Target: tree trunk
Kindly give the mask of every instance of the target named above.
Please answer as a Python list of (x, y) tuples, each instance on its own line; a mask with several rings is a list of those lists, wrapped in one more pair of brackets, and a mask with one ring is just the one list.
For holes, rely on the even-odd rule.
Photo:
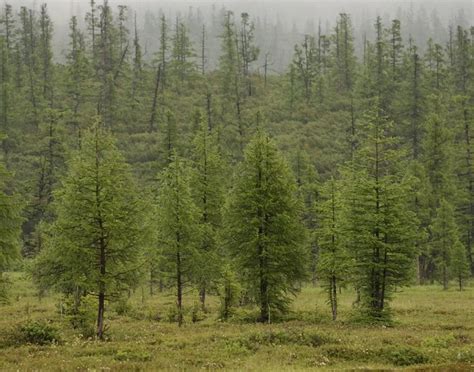
[(331, 278), (330, 297), (331, 295), (330, 302), (331, 300), (332, 317), (333, 321), (335, 321), (337, 317), (337, 286), (336, 277), (333, 275)]
[(98, 310), (97, 325), (97, 337), (100, 341), (104, 339), (104, 318), (105, 298), (105, 294), (102, 290), (99, 294)]
[(183, 322), (182, 303), (182, 277), (181, 256), (179, 250), (177, 251), (176, 257), (177, 273), (176, 271), (177, 277), (177, 298), (178, 320), (178, 325), (181, 326)]
[(206, 288), (203, 286), (200, 291), (199, 295), (201, 306), (203, 311), (205, 311), (205, 307), (206, 293)]

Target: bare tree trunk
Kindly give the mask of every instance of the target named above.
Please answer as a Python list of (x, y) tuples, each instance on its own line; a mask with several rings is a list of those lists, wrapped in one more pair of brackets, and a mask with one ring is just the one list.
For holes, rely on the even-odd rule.
[(330, 291), (330, 298), (332, 313), (332, 317), (333, 321), (335, 321), (337, 317), (337, 285), (336, 278), (334, 275), (331, 278)]

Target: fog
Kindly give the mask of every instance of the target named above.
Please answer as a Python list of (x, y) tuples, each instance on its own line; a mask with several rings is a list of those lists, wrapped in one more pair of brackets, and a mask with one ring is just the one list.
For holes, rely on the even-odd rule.
[[(257, 44), (263, 52), (269, 51), (273, 56), (273, 69), (282, 70), (291, 58), (294, 44), (300, 41), (304, 34), (314, 35), (320, 32), (328, 34), (332, 31), (338, 14), (342, 12), (350, 14), (354, 30), (356, 52), (360, 55), (364, 39), (371, 39), (373, 35), (373, 25), (377, 16), (381, 16), (385, 25), (389, 25), (392, 19), (396, 18), (401, 21), (404, 40), (413, 39), (422, 49), (430, 37), (436, 42), (445, 43), (448, 39), (450, 26), (457, 25), (470, 27), (474, 16), (474, 2), (470, 0), (418, 1), (376, 0), (366, 1), (354, 0), (332, 1), (302, 0), (295, 1), (269, 0), (214, 1), (190, 0), (158, 1), (143, 0), (109, 0), (109, 4), (115, 9), (120, 5), (126, 5), (129, 11), (129, 29), (133, 28), (132, 20), (137, 19), (137, 28), (145, 47), (145, 58), (151, 59), (158, 47), (159, 23), (160, 14), (171, 20), (181, 18), (187, 23), (194, 41), (199, 44), (200, 30), (203, 24), (209, 31), (210, 65), (215, 65), (219, 52), (219, 39), (222, 16), (227, 10), (233, 11), (237, 19), (243, 11), (249, 13), (256, 26)], [(38, 10), (41, 3), (46, 2), (55, 27), (54, 42), (56, 58), (61, 59), (68, 45), (68, 26), (71, 16), (76, 15), (84, 28), (84, 17), (89, 8), (89, 0), (8, 0), (16, 9), (24, 5)], [(96, 0), (96, 4), (101, 4), (102, 0)]]

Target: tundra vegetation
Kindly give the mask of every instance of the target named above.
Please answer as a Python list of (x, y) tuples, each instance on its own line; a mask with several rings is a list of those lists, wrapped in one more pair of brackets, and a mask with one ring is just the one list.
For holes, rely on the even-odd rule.
[[(292, 60), (282, 73), (269, 72), (268, 59), (273, 49), (263, 49), (253, 17), (223, 10), (217, 31), (199, 23), (199, 44), (190, 33), (200, 18), (159, 15), (158, 51), (148, 56), (134, 9), (90, 1), (84, 20), (72, 16), (65, 59), (53, 47), (54, 26), (46, 4), (34, 9), (4, 5), (0, 13), (0, 346), (0, 369), (138, 368), (197, 369), (201, 368), (292, 369), (369, 367), (380, 368), (415, 365), (465, 370), (473, 368), (474, 292), (470, 284), (474, 270), (474, 168), (472, 134), (474, 123), (474, 28), (454, 23), (444, 35), (443, 28), (423, 45), (402, 36), (403, 24), (398, 18), (385, 25), (380, 16), (373, 20), (373, 37), (363, 39), (363, 50), (358, 52), (350, 14), (340, 13), (332, 28), (303, 36), (294, 47)], [(209, 64), (209, 40), (220, 42), (220, 54), (215, 66)]]

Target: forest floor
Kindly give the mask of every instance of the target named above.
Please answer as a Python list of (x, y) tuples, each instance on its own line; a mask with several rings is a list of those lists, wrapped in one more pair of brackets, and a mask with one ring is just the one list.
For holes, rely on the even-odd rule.
[[(102, 342), (84, 339), (71, 327), (69, 317), (61, 313), (60, 296), (48, 296), (39, 300), (32, 285), (21, 273), (8, 274), (13, 283), (11, 290), (11, 303), (0, 307), (0, 370), (114, 370), (185, 370), (210, 369), (274, 371), (326, 369), (330, 370), (353, 369), (395, 369), (463, 371), (474, 370), (474, 286), (460, 292), (453, 287), (444, 292), (439, 286), (409, 287), (395, 294), (392, 309), (395, 322), (391, 327), (365, 325), (352, 321), (354, 291), (343, 290), (340, 299), (340, 315), (337, 321), (331, 321), (325, 295), (320, 288), (305, 287), (292, 306), (292, 314), (284, 321), (268, 325), (257, 324), (253, 321), (249, 310), (240, 310), (231, 322), (217, 321), (218, 305), (217, 298), (209, 297), (209, 313), (195, 313), (195, 318), (203, 318), (193, 323), (191, 310), (186, 314), (186, 322), (181, 328), (168, 320), (174, 303), (173, 293), (158, 293), (152, 296), (143, 290), (133, 294), (128, 305), (112, 306), (106, 312), (109, 340)], [(39, 319), (45, 320), (58, 329), (61, 339), (59, 343), (42, 346), (16, 342), (15, 337), (21, 324)], [(192, 310), (195, 293), (187, 295), (187, 307)]]

